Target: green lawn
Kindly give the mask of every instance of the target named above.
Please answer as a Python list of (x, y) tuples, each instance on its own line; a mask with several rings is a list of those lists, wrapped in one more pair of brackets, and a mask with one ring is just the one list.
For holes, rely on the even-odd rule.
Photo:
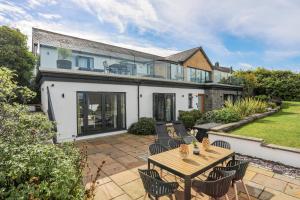
[(254, 122), (232, 131), (233, 134), (253, 137), (260, 138), (264, 139), (267, 143), (275, 144), (283, 146), (293, 147), (300, 148), (300, 102), (284, 102), (282, 110), (275, 114), (271, 116), (260, 119)]

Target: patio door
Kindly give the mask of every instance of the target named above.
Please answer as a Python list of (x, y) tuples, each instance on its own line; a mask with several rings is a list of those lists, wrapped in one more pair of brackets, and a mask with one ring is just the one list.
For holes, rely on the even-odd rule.
[(176, 114), (175, 107), (176, 103), (175, 98), (175, 93), (153, 93), (153, 118), (158, 121), (161, 121), (170, 122), (175, 120), (175, 112)]
[(116, 93), (84, 92), (77, 92), (77, 115), (78, 131), (78, 135), (86, 135), (99, 133), (118, 130), (126, 128), (125, 123), (125, 93)]

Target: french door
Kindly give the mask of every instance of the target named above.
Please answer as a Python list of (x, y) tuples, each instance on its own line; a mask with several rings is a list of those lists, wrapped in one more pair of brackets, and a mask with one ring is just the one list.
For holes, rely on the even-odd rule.
[(175, 120), (176, 116), (176, 111), (175, 106), (176, 104), (175, 93), (153, 93), (153, 118), (157, 121), (161, 121), (170, 122)]
[(125, 115), (126, 117), (125, 108), (125, 93), (118, 93), (96, 92), (77, 92), (77, 117), (78, 131), (78, 135), (86, 135), (117, 130), (126, 129), (126, 122)]

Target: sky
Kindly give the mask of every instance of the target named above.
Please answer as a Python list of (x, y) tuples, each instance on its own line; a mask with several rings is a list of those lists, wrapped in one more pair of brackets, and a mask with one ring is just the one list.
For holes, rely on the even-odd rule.
[(0, 0), (0, 25), (6, 25), (20, 29), (20, 31), (28, 36), (28, 45), (30, 49), (32, 26), (47, 30), (128, 48), (163, 56), (167, 56), (177, 52), (200, 46), (205, 50), (212, 63), (219, 62), (221, 66), (231, 66), (236, 70), (241, 69), (245, 70), (260, 67), (275, 69), (289, 70), (300, 72), (300, 0), (228, 0), (224, 1), (214, 0), (89, 0)]

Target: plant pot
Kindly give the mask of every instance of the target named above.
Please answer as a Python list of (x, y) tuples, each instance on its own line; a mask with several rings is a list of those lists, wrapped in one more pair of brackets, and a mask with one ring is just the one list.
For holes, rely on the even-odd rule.
[(72, 67), (72, 62), (70, 60), (66, 60), (62, 59), (63, 60), (57, 60), (57, 68), (64, 69), (71, 69)]
[(198, 146), (195, 147), (195, 145), (193, 149), (193, 154), (198, 155), (200, 155), (200, 150)]

